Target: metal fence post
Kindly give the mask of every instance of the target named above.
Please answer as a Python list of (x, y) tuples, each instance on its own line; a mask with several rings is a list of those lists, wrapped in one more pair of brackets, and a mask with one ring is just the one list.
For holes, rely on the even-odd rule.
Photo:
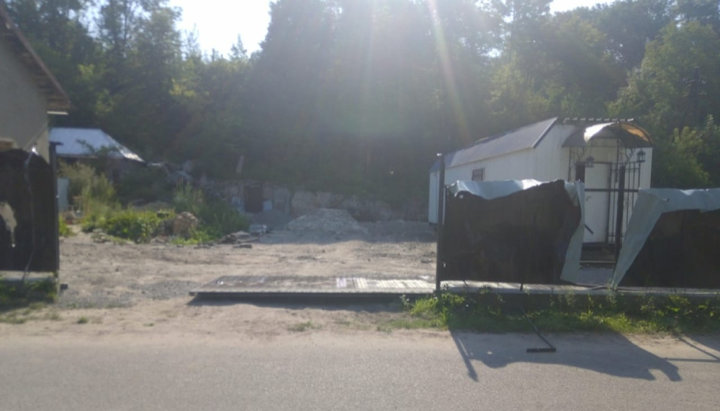
[(446, 192), (445, 183), (445, 165), (444, 154), (440, 153), (438, 156), (440, 164), (438, 182), (438, 211), (437, 220), (438, 228), (437, 232), (436, 263), (436, 292), (439, 292), (441, 288), (441, 279), (443, 271), (442, 271), (444, 264), (441, 254), (442, 248), (441, 243), (443, 236)]
[(619, 255), (620, 250), (622, 246), (622, 234), (624, 210), (625, 188), (625, 179), (626, 169), (625, 165), (621, 165), (618, 170), (618, 195), (616, 204), (617, 210), (616, 208), (615, 245), (615, 256), (616, 262)]

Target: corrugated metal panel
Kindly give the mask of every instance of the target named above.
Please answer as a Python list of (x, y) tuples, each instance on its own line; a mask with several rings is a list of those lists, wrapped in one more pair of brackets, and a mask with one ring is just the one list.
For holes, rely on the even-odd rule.
[(58, 156), (86, 157), (91, 156), (97, 151), (104, 149), (108, 149), (112, 150), (107, 154), (112, 158), (123, 158), (134, 161), (145, 162), (137, 154), (122, 145), (100, 129), (70, 128), (53, 128), (50, 132), (50, 141), (54, 143), (61, 143), (57, 148)]

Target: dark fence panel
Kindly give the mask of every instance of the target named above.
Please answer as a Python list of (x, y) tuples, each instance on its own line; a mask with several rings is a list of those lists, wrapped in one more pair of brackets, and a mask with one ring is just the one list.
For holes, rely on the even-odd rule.
[(570, 241), (581, 220), (580, 205), (574, 205), (567, 193), (562, 180), (544, 184), (503, 197), (490, 200), (464, 192), (448, 196), (446, 203), (445, 223), (441, 229), (439, 243), (439, 280), (459, 280), (551, 284), (559, 283)]
[(720, 243), (720, 210), (705, 212), (697, 210), (681, 210), (662, 214), (656, 223), (640, 252), (621, 282), (619, 286), (643, 286), (689, 288), (720, 288), (720, 254), (717, 247)]
[(0, 217), (0, 270), (43, 271), (54, 272), (58, 270), (57, 215), (55, 205), (54, 181), (55, 176), (50, 165), (39, 156), (20, 150), (0, 152)]

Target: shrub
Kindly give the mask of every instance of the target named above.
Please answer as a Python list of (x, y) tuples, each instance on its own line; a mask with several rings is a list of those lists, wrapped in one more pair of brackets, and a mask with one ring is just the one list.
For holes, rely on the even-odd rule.
[(187, 211), (197, 216), (199, 215), (201, 210), (205, 204), (205, 197), (202, 191), (194, 188), (189, 184), (181, 184), (176, 187), (173, 197), (173, 206), (178, 213)]
[(59, 161), (59, 175), (68, 179), (69, 180), (68, 193), (68, 197), (71, 202), (75, 199), (80, 197), (84, 187), (87, 187), (91, 185), (96, 173), (92, 167), (84, 164), (79, 163), (69, 164), (63, 161)]
[(62, 215), (59, 215), (58, 220), (58, 235), (61, 237), (68, 237), (73, 235), (72, 231), (69, 227), (65, 219)]
[(120, 209), (119, 204), (115, 203), (106, 203), (96, 199), (91, 198), (83, 199), (83, 215), (81, 225), (83, 231), (88, 232), (92, 231), (97, 228), (102, 228), (110, 217)]
[(116, 200), (116, 194), (111, 182), (103, 175), (98, 174), (94, 168), (88, 165), (80, 163), (71, 164), (61, 163), (60, 174), (69, 179), (69, 196), (74, 206), (82, 210), (82, 230), (91, 231), (102, 226), (108, 218), (111, 215), (119, 209), (119, 205)]
[(246, 216), (238, 212), (236, 209), (226, 202), (221, 200), (212, 200), (214, 201), (205, 202), (199, 211), (198, 216), (208, 233), (212, 236), (219, 237), (226, 234), (242, 230), (247, 230), (249, 226), (249, 222)]
[(171, 218), (169, 213), (159, 213), (151, 211), (123, 210), (108, 217), (106, 221), (101, 226), (107, 234), (122, 238), (131, 240), (138, 243), (147, 242), (155, 236), (160, 230), (165, 219)]
[(247, 229), (249, 225), (247, 217), (240, 213), (231, 205), (220, 199), (207, 198), (200, 189), (196, 189), (188, 184), (180, 184), (176, 189), (173, 199), (173, 205), (177, 212), (187, 211), (193, 214), (201, 220), (201, 226), (197, 238), (203, 238), (214, 239), (229, 233)]
[(185, 238), (180, 236), (172, 239), (172, 243), (178, 245), (191, 245), (202, 244), (211, 242), (217, 238), (218, 236), (212, 235), (202, 228), (197, 228), (190, 233), (189, 237)]
[[(115, 201), (116, 195), (112, 184), (104, 175), (98, 174), (94, 168), (88, 165), (80, 163), (70, 164), (60, 163), (60, 175), (69, 179), (68, 196), (75, 206), (85, 207), (84, 201), (91, 199), (107, 203)], [(75, 201), (77, 198), (81, 199), (81, 203), (76, 205)]]

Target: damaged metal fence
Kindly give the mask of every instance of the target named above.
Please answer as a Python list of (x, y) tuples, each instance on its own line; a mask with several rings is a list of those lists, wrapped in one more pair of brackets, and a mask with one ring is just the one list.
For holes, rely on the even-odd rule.
[(640, 192), (610, 284), (612, 287), (625, 286), (641, 286), (687, 288), (720, 288), (720, 253), (716, 250), (720, 240), (720, 189), (685, 190), (669, 189), (647, 189)]
[(59, 258), (57, 228), (57, 216), (54, 185), (55, 177), (52, 167), (40, 156), (21, 150), (0, 151), (0, 270), (13, 271), (35, 271), (56, 272), (59, 268)]
[(549, 284), (559, 283), (567, 273), (577, 271), (582, 243), (582, 186), (560, 181), (544, 183), (533, 180), (474, 183), (459, 181), (448, 187), (445, 205), (444, 220), (441, 226), (438, 251), (438, 281), (455, 280)]

